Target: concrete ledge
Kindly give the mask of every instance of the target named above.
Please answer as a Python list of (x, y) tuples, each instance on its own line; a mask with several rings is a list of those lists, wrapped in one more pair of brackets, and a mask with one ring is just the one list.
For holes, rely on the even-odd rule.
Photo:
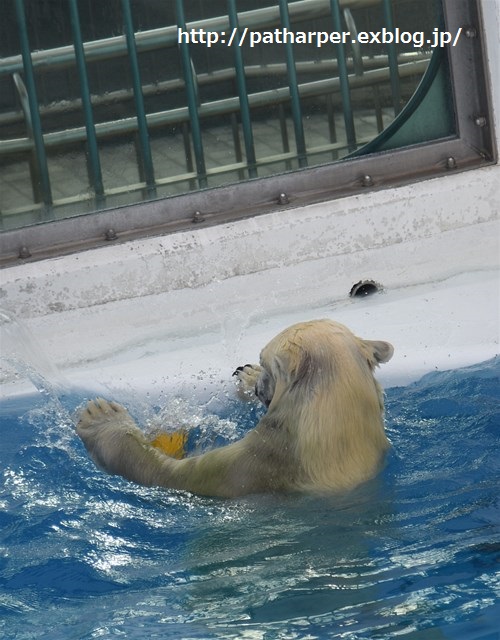
[[(353, 264), (362, 264), (372, 252), (386, 248), (383, 265), (394, 266), (395, 285), (421, 282), (425, 278), (441, 279), (460, 270), (491, 267), (498, 257), (498, 232), (491, 226), (481, 226), (497, 220), (500, 203), (500, 167), (494, 166), (463, 174), (458, 174), (399, 188), (269, 214), (209, 228), (128, 242), (58, 258), (11, 267), (0, 271), (0, 305), (19, 318), (42, 316), (188, 288), (196, 288), (228, 278), (292, 266), (313, 260), (330, 259), (337, 275), (347, 271), (349, 280), (355, 279)], [(434, 251), (426, 251), (426, 246), (447, 246), (449, 232), (471, 229), (471, 241), (461, 240), (463, 251), (444, 260)], [(422, 274), (419, 264), (426, 264), (427, 276)]]

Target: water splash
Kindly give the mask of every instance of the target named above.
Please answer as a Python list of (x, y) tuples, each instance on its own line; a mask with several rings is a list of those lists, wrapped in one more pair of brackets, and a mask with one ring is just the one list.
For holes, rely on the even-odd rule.
[(195, 399), (190, 400), (178, 397), (174, 397), (165, 402), (154, 415), (150, 416), (146, 424), (146, 430), (153, 434), (158, 431), (176, 431), (183, 428), (188, 434), (188, 439), (186, 447), (190, 455), (197, 454), (215, 447), (227, 445), (242, 437), (244, 429), (234, 420), (214, 414), (205, 406), (195, 403)]
[(0, 363), (2, 370), (2, 378), (8, 377), (9, 370), (19, 378), (28, 378), (39, 392), (45, 395), (62, 395), (69, 385), (61, 373), (48, 357), (33, 334), (24, 323), (5, 310), (0, 309), (0, 342), (1, 346)]
[(40, 420), (47, 420), (54, 425), (53, 429), (46, 429), (47, 441), (57, 445), (69, 438), (73, 431), (73, 425), (72, 412), (74, 408), (74, 397), (71, 397), (71, 385), (46, 354), (36, 338), (26, 325), (4, 309), (0, 309), (0, 378), (3, 382), (17, 380), (29, 380), (46, 401), (43, 409), (32, 409), (27, 417), (28, 421), (34, 425)]

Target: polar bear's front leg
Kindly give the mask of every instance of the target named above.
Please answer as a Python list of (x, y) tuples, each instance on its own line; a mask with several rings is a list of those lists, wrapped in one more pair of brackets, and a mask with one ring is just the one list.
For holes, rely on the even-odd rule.
[(161, 454), (149, 443), (126, 409), (116, 402), (111, 402), (98, 398), (88, 403), (82, 412), (76, 429), (90, 456), (98, 466), (108, 473), (120, 475), (130, 480), (147, 485), (156, 484), (159, 469), (162, 465)]

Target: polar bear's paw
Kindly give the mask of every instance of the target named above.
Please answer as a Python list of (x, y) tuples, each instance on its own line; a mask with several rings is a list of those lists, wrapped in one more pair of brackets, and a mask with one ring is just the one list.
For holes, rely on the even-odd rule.
[(237, 378), (238, 384), (238, 393), (242, 399), (256, 399), (256, 384), (262, 372), (260, 365), (254, 364), (248, 364), (237, 367), (233, 374)]
[(127, 410), (121, 405), (115, 402), (110, 402), (102, 398), (97, 398), (88, 402), (85, 408), (82, 412), (77, 427), (78, 431), (83, 431), (97, 427), (106, 425), (108, 423), (118, 423), (122, 424), (127, 423), (135, 425), (133, 420)]
[(102, 398), (98, 398), (88, 402), (82, 411), (76, 429), (77, 433), (83, 442), (87, 450), (98, 466), (111, 473), (117, 473), (123, 464), (133, 455), (134, 451), (139, 450), (147, 443), (144, 435), (125, 408), (116, 402), (110, 402)]

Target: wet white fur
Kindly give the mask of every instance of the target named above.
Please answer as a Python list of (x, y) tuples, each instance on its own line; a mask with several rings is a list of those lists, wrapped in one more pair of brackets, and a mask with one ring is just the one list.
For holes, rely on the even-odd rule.
[(123, 406), (101, 399), (89, 402), (81, 414), (76, 430), (96, 464), (109, 473), (120, 475), (139, 484), (187, 490), (204, 495), (230, 497), (253, 493), (305, 490), (342, 491), (352, 488), (376, 475), (389, 444), (383, 426), (383, 392), (373, 376), (374, 367), (392, 358), (393, 348), (388, 342), (362, 340), (341, 324), (328, 320), (317, 320), (293, 325), (271, 340), (261, 353), (260, 365), (247, 365), (237, 372), (242, 385), (257, 389), (257, 395), (269, 408), (256, 427), (238, 442), (200, 455), (178, 460), (169, 457), (151, 445)]

